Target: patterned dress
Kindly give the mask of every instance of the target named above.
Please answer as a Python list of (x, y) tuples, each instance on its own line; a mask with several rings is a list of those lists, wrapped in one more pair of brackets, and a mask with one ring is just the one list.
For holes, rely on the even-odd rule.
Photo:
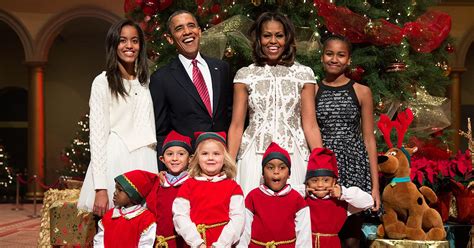
[(234, 79), (234, 83), (242, 83), (246, 85), (248, 96), (249, 124), (243, 134), (238, 157), (238, 171), (236, 180), (241, 186), (246, 196), (252, 189), (259, 187), (262, 173), (261, 163), (263, 154), (272, 141), (276, 143), (289, 152), (291, 159), (291, 178), (287, 181), (291, 184), (300, 184), (304, 182), (309, 154), (309, 150), (304, 135), (301, 122), (301, 92), (305, 84), (316, 84), (313, 71), (308, 67), (295, 62), (292, 66), (273, 65), (258, 66), (253, 64), (238, 71)]
[(334, 152), (336, 156), (339, 172), (339, 182), (342, 186), (349, 187), (355, 186), (369, 193), (371, 192), (371, 178), (370, 174), (368, 154), (363, 140), (361, 128), (361, 108), (353, 86), (355, 82), (351, 80), (345, 85), (334, 87), (326, 85), (322, 83), (318, 83), (318, 90), (316, 96), (316, 114), (322, 137), (323, 145)]

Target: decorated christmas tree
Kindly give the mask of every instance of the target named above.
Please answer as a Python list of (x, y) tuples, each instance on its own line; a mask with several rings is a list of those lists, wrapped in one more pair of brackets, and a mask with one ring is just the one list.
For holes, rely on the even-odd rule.
[[(176, 55), (175, 48), (167, 43), (163, 36), (167, 31), (166, 22), (170, 14), (179, 9), (185, 9), (195, 14), (202, 29), (201, 52), (207, 55), (223, 59), (229, 62), (234, 72), (241, 67), (251, 63), (251, 38), (248, 34), (249, 27), (258, 15), (265, 11), (277, 10), (287, 14), (296, 26), (297, 50), (297, 61), (313, 68), (318, 80), (324, 75), (320, 64), (321, 42), (327, 36), (332, 33), (345, 36), (353, 43), (352, 68), (347, 74), (351, 78), (372, 88), (376, 117), (383, 113), (393, 118), (400, 109), (411, 108), (416, 117), (407, 136), (416, 138), (413, 142), (418, 144), (435, 143), (438, 149), (449, 150), (447, 135), (443, 130), (450, 125), (450, 102), (445, 96), (445, 90), (449, 82), (448, 54), (454, 51), (449, 35), (451, 24), (451, 18), (446, 14), (427, 9), (436, 2), (428, 0), (402, 0), (398, 1), (376, 0), (316, 0), (312, 1), (298, 0), (197, 0), (193, 1), (161, 0), (125, 0), (124, 8), (128, 17), (140, 23), (147, 35), (149, 57), (156, 63), (153, 70), (167, 63)], [(383, 151), (386, 147), (379, 134), (378, 149)]]
[(65, 168), (59, 173), (63, 176), (75, 178), (84, 178), (88, 166), (90, 161), (89, 133), (89, 117), (86, 113), (86, 115), (82, 117), (80, 121), (77, 123), (79, 128), (76, 132), (75, 136), (69, 146), (65, 148), (61, 155), (62, 159), (65, 164)]
[(0, 143), (0, 195), (1, 199), (0, 201), (4, 201), (7, 200), (15, 195), (15, 174), (13, 170), (13, 167), (10, 166), (8, 159), (8, 155), (6, 151), (4, 146)]

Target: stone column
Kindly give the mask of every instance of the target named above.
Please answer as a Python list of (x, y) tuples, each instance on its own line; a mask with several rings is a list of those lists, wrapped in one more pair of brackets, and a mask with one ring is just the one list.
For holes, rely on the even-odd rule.
[[(28, 105), (28, 160), (27, 169), (29, 178), (32, 178), (33, 175), (37, 175), (38, 180), (44, 181), (45, 146), (44, 125), (44, 100), (43, 73), (45, 62), (37, 61), (25, 62), (29, 69)], [(35, 196), (34, 192), (35, 188), (34, 184), (28, 184), (28, 191), (26, 195), (28, 199), (33, 199)], [(43, 196), (43, 189), (36, 184), (36, 198), (41, 200)]]
[(460, 142), (460, 138), (459, 131), (460, 127), (461, 105), (461, 93), (460, 95), (461, 85), (460, 86), (461, 81), (460, 77), (465, 68), (452, 68), (450, 75), (451, 83), (449, 90), (449, 97), (451, 100), (451, 104), (452, 118), (451, 129), (454, 131), (452, 139), (453, 143), (453, 152), (457, 152), (459, 150)]

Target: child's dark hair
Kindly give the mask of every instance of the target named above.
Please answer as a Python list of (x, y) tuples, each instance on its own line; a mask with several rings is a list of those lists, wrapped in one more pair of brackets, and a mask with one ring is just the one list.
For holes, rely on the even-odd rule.
[(340, 41), (346, 43), (348, 49), (349, 55), (349, 57), (352, 53), (352, 45), (350, 41), (345, 37), (341, 35), (333, 34), (332, 34), (328, 36), (324, 39), (323, 46), (323, 51), (326, 49), (328, 42), (333, 41)]
[(128, 95), (124, 86), (122, 76), (118, 65), (119, 61), (118, 59), (117, 48), (120, 42), (120, 36), (122, 28), (126, 26), (132, 26), (137, 30), (139, 41), (139, 53), (136, 62), (136, 76), (142, 86), (148, 83), (148, 66), (144, 34), (140, 26), (133, 21), (128, 19), (124, 19), (114, 24), (110, 27), (106, 36), (105, 44), (106, 48), (106, 73), (108, 84), (113, 96), (118, 97), (119, 95), (123, 97)]
[(293, 65), (295, 58), (296, 54), (295, 35), (295, 29), (293, 24), (289, 18), (279, 12), (263, 12), (257, 19), (250, 29), (249, 33), (253, 36), (253, 58), (255, 63), (259, 66), (263, 66), (266, 64), (267, 56), (263, 53), (260, 38), (262, 31), (263, 24), (268, 21), (275, 21), (279, 22), (283, 25), (285, 34), (285, 42), (284, 51), (281, 57), (279, 64), (287, 66)]

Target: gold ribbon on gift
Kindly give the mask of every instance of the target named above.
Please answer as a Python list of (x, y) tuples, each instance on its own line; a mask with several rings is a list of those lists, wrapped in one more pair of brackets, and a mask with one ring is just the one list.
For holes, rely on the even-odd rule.
[(409, 248), (449, 248), (449, 242), (447, 241), (431, 241), (425, 240), (427, 241), (411, 240), (405, 240), (383, 239), (375, 239), (371, 245), (369, 246), (372, 248), (396, 248), (400, 247)]
[(167, 241), (171, 240), (176, 238), (176, 235), (174, 235), (166, 237), (159, 235), (156, 236), (156, 241), (155, 248), (168, 248), (168, 244)]
[[(242, 46), (245, 50), (252, 51), (252, 43), (251, 38), (249, 35), (249, 31), (254, 21), (247, 17), (242, 15), (235, 15), (230, 18), (202, 32), (200, 44), (200, 52), (207, 56), (219, 59), (223, 58), (226, 49), (230, 39), (236, 40), (239, 46)], [(296, 33), (295, 37), (297, 50), (298, 54), (307, 55), (314, 53), (321, 47), (319, 34), (317, 32), (313, 32), (310, 27), (295, 27)]]
[(222, 222), (209, 225), (203, 224), (199, 224), (195, 227), (197, 227), (197, 231), (201, 234), (201, 236), (205, 243), (207, 244), (206, 239), (206, 231), (209, 229), (226, 225), (228, 222), (227, 220), (226, 222)]
[(312, 233), (313, 236), (315, 236), (315, 248), (319, 248), (320, 246), (320, 237), (331, 237), (338, 236), (338, 234), (332, 234), (316, 233)]
[(294, 243), (296, 240), (296, 238), (294, 238), (290, 240), (280, 241), (274, 241), (274, 240), (267, 242), (263, 242), (252, 239), (251, 238), (251, 242), (257, 245), (263, 246), (266, 248), (277, 248), (278, 245), (282, 245)]

